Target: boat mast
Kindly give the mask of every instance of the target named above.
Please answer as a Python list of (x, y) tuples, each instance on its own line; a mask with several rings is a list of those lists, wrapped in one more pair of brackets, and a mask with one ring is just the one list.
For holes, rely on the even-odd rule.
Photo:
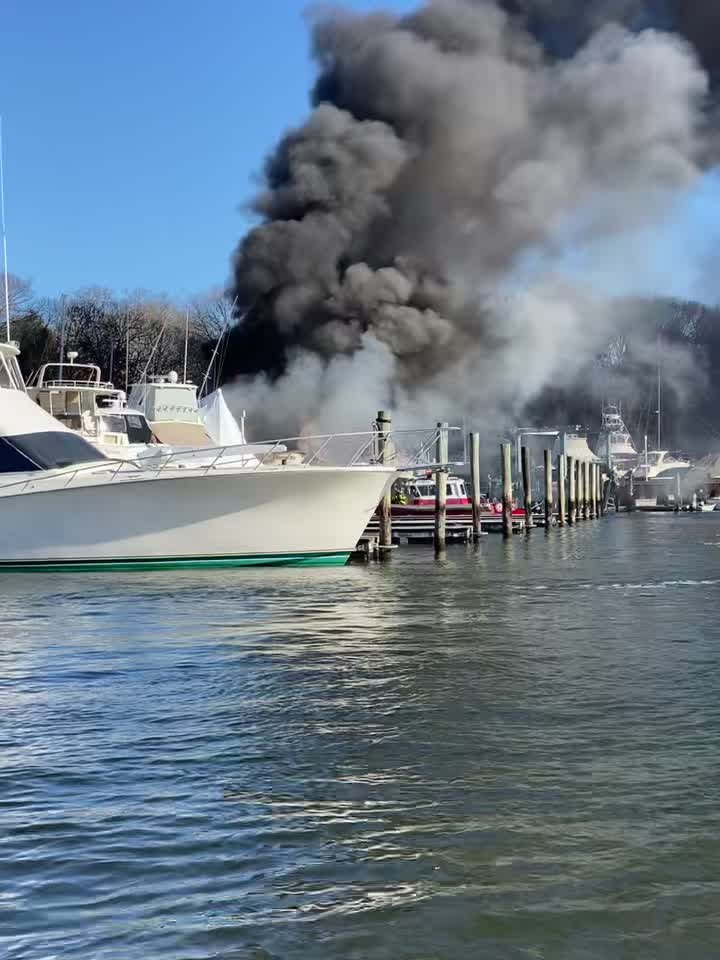
[(661, 441), (661, 373), (660, 350), (660, 337), (658, 332), (657, 347), (658, 352), (657, 375), (657, 450), (660, 451)]
[(6, 324), (6, 337), (8, 344), (10, 341), (10, 320), (9, 287), (7, 248), (4, 193), (3, 145), (2, 140), (2, 116), (0, 116), (0, 215), (2, 231), (3, 257), (4, 281), (5, 314)]
[(187, 374), (188, 352), (189, 324), (189, 311), (186, 307), (185, 343), (184, 346), (184, 355), (183, 378), (183, 383), (187, 383)]
[(125, 393), (127, 398), (129, 386), (129, 333), (130, 329), (129, 320), (129, 311), (126, 306), (126, 320), (125, 343)]

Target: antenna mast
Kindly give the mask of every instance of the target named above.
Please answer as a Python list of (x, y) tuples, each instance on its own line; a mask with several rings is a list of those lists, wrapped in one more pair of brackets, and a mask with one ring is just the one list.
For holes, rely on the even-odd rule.
[(189, 309), (186, 308), (185, 342), (184, 347), (184, 356), (183, 379), (183, 383), (187, 383), (188, 348), (189, 328)]
[(4, 190), (3, 152), (2, 133), (2, 118), (0, 115), (0, 216), (2, 231), (4, 278), (4, 290), (6, 325), (6, 336), (7, 342), (10, 342), (10, 320), (9, 297), (9, 286), (5, 213)]
[(657, 376), (657, 449), (660, 450), (661, 444), (661, 371), (660, 338), (658, 333), (658, 353)]

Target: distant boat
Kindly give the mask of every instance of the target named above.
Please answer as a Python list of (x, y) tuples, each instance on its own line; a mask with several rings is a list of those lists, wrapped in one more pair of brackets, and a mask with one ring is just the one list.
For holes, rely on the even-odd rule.
[[(436, 479), (431, 475), (424, 476), (398, 480), (393, 487), (393, 501), (391, 507), (392, 517), (413, 517), (418, 518), (435, 516)], [(465, 480), (451, 474), (447, 479), (447, 493), (446, 506), (448, 515), (457, 518), (472, 515), (472, 503), (467, 491)], [(502, 503), (483, 499), (481, 503), (481, 512), (490, 516), (502, 515)], [(525, 509), (514, 504), (513, 516), (525, 516)]]
[(602, 419), (596, 452), (600, 457), (613, 466), (618, 476), (624, 476), (637, 465), (638, 454), (629, 431), (622, 418), (619, 407), (612, 404), (605, 404), (602, 409)]
[(681, 454), (674, 454), (666, 450), (653, 450), (643, 454), (638, 464), (632, 471), (633, 480), (638, 481), (666, 480), (674, 478), (678, 475), (684, 475), (691, 467), (691, 462)]

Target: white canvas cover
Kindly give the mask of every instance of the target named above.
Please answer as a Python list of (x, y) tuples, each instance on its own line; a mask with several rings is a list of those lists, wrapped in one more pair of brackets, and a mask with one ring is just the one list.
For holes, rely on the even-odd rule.
[(586, 437), (573, 434), (561, 433), (556, 440), (554, 448), (554, 454), (565, 454), (573, 457), (577, 460), (596, 462), (600, 462), (600, 458), (593, 453), (589, 447)]
[(199, 410), (202, 421), (215, 444), (219, 446), (244, 445), (246, 441), (243, 428), (238, 423), (228, 407), (221, 388), (202, 399), (199, 403)]
[(71, 433), (71, 431), (37, 404), (23, 391), (12, 389), (0, 389), (0, 436), (9, 437), (36, 433), (59, 432)]

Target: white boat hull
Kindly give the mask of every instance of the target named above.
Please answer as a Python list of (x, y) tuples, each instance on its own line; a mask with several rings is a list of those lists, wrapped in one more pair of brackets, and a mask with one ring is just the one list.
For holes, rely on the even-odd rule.
[(109, 482), (90, 476), (66, 486), (49, 488), (46, 480), (0, 495), (0, 570), (35, 569), (69, 569), (225, 566), (256, 564), (343, 564), (356, 545), (378, 503), (395, 475), (391, 469), (375, 467), (335, 468), (313, 467), (284, 468), (252, 471), (179, 472), (149, 479), (126, 479)]

